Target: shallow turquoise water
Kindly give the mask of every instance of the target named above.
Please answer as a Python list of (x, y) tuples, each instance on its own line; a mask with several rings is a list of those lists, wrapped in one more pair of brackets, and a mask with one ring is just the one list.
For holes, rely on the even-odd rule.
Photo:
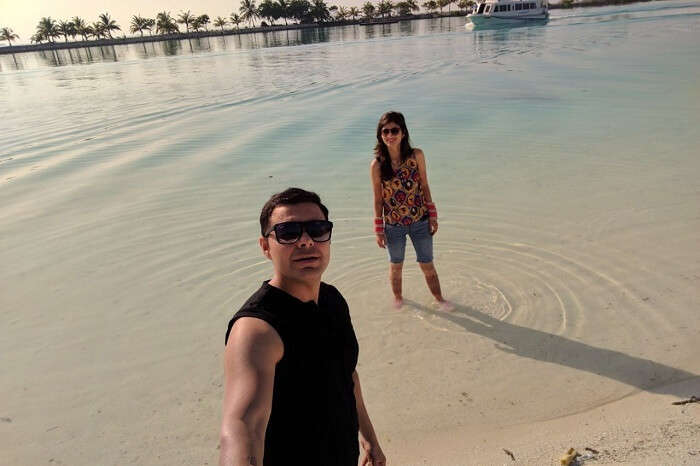
[[(215, 400), (205, 413), (218, 417), (219, 358), (225, 325), (230, 314), (270, 271), (256, 247), (258, 209), (271, 193), (295, 184), (320, 192), (335, 222), (333, 260), (327, 275), (348, 297), (362, 345), (361, 362), (373, 377), (363, 384), (371, 394), (387, 384), (401, 384), (400, 374), (379, 369), (396, 346), (419, 336), (420, 348), (402, 350), (409, 373), (426, 349), (476, 345), (472, 327), (461, 329), (428, 314), (395, 316), (387, 311), (386, 259), (372, 241), (368, 169), (377, 118), (389, 108), (405, 112), (414, 143), (427, 153), (431, 186), (442, 219), (436, 242), (436, 262), (449, 298), (506, 322), (657, 362), (663, 383), (700, 372), (689, 351), (667, 353), (667, 345), (696, 345), (699, 327), (687, 314), (699, 304), (700, 249), (697, 245), (700, 160), (700, 3), (675, 1), (554, 12), (548, 25), (495, 31), (465, 32), (463, 18), (415, 21), (368, 29), (361, 26), (96, 49), (0, 56), (0, 283), (0, 359), (9, 376), (0, 382), (8, 406), (24, 406), (24, 399), (52, 388), (51, 408), (39, 406), (21, 414), (28, 420), (57, 419), (79, 385), (85, 403), (71, 432), (79, 441), (96, 441), (82, 430), (95, 406), (112, 415), (119, 426), (133, 425), (126, 412), (148, 425), (176, 424), (177, 414), (145, 420), (154, 395), (144, 398), (138, 387), (184, 382), (172, 374), (189, 374), (185, 387)], [(502, 402), (513, 385), (553, 399), (536, 419), (560, 416), (575, 403), (582, 410), (649, 385), (642, 372), (587, 368), (558, 359), (561, 370), (547, 379), (606, 375), (594, 395), (571, 386), (571, 399), (557, 397), (527, 378), (506, 383), (494, 373), (486, 410), (497, 420)], [(383, 432), (419, 428), (399, 408), (407, 401), (396, 395), (377, 416)], [(21, 448), (29, 437), (53, 446), (55, 431), (34, 433), (30, 423), (11, 432), (18, 464), (42, 459)], [(407, 296), (421, 306), (430, 302), (416, 268), (406, 266)], [(434, 402), (415, 416), (445, 418), (445, 404)], [(98, 438), (113, 443), (136, 434), (123, 426)], [(451, 361), (452, 353), (435, 353), (456, 378), (465, 376)], [(125, 376), (118, 392), (99, 386), (99, 382)], [(506, 416), (514, 423), (534, 420), (516, 409)], [(416, 387), (431, 386), (422, 374), (413, 374)], [(151, 440), (158, 450), (174, 438)], [(57, 448), (71, 458), (70, 441)], [(493, 343), (485, 330), (481, 336), (491, 352)], [(109, 328), (110, 345), (103, 345), (103, 329)], [(542, 359), (523, 349), (528, 361)], [(171, 402), (166, 392), (155, 401)]]

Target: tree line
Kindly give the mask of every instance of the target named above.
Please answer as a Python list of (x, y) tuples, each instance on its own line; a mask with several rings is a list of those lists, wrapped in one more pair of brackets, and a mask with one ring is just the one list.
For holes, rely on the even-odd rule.
[[(241, 0), (239, 11), (231, 13), (228, 17), (217, 16), (212, 22), (208, 14), (194, 15), (190, 10), (182, 11), (174, 18), (168, 11), (158, 12), (155, 18), (144, 17), (139, 14), (132, 16), (128, 29), (133, 34), (139, 33), (143, 37), (144, 33), (164, 35), (185, 32), (207, 31), (210, 24), (224, 32), (224, 28), (229, 25), (239, 29), (242, 23), (254, 28), (258, 19), (261, 26), (271, 25), (282, 19), (286, 26), (290, 20), (301, 24), (320, 23), (331, 21), (355, 20), (359, 17), (369, 19), (377, 17), (391, 17), (393, 13), (400, 16), (410, 15), (421, 10), (416, 0), (402, 0), (395, 3), (391, 0), (380, 0), (376, 5), (368, 1), (361, 7), (328, 6), (324, 0), (264, 0), (257, 6), (255, 0)], [(93, 38), (97, 40), (105, 38), (112, 39), (114, 31), (122, 31), (121, 26), (107, 13), (100, 14), (97, 21), (90, 23), (80, 17), (76, 16), (68, 20), (55, 20), (50, 17), (41, 18), (31, 39), (31, 43), (54, 42), (62, 38), (66, 42), (79, 36), (85, 41)], [(446, 6), (450, 12), (451, 4), (457, 4), (460, 9), (466, 10), (475, 4), (470, 0), (428, 0), (420, 5), (429, 12), (442, 11)], [(0, 29), (0, 41), (7, 40), (10, 46), (20, 37), (9, 28), (4, 27)], [(179, 26), (185, 27), (183, 32)]]

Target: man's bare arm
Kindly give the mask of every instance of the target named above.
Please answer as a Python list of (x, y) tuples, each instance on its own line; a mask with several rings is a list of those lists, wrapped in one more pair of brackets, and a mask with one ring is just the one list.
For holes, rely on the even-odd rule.
[(257, 318), (243, 317), (234, 322), (225, 351), (223, 414), (220, 439), (220, 466), (262, 466), (265, 433), (271, 409), (274, 380), (275, 366), (283, 354), (283, 345), (278, 333), (267, 323)]
[(363, 466), (370, 464), (373, 466), (385, 466), (386, 459), (380, 446), (363, 400), (361, 387), (357, 371), (354, 371), (352, 377), (354, 384), (354, 393), (356, 401), (356, 407), (358, 416), (360, 436), (360, 443), (364, 451), (360, 459), (360, 465)]

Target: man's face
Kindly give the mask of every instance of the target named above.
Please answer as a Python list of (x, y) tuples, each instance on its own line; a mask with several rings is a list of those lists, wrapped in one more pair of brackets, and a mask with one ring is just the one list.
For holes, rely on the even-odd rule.
[[(281, 244), (276, 240), (274, 230), (267, 238), (261, 237), (259, 241), (264, 255), (273, 262), (275, 272), (287, 279), (311, 283), (320, 280), (322, 274), (327, 267), (330, 259), (330, 241), (322, 242), (314, 242), (305, 230), (301, 238), (293, 244)], [(325, 220), (323, 213), (318, 205), (311, 203), (302, 203), (294, 205), (279, 205), (273, 211), (270, 217), (267, 231), (271, 231), (275, 225), (283, 222), (298, 221)]]

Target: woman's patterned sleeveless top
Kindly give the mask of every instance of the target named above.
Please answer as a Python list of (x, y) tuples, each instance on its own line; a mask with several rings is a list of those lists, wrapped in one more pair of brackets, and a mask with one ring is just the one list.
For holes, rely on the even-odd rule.
[(394, 225), (399, 224), (407, 226), (422, 219), (426, 215), (427, 210), (424, 204), (423, 194), (418, 166), (415, 157), (411, 154), (399, 167), (394, 173), (393, 177), (388, 180), (382, 180), (384, 207), (383, 205), (384, 223)]

